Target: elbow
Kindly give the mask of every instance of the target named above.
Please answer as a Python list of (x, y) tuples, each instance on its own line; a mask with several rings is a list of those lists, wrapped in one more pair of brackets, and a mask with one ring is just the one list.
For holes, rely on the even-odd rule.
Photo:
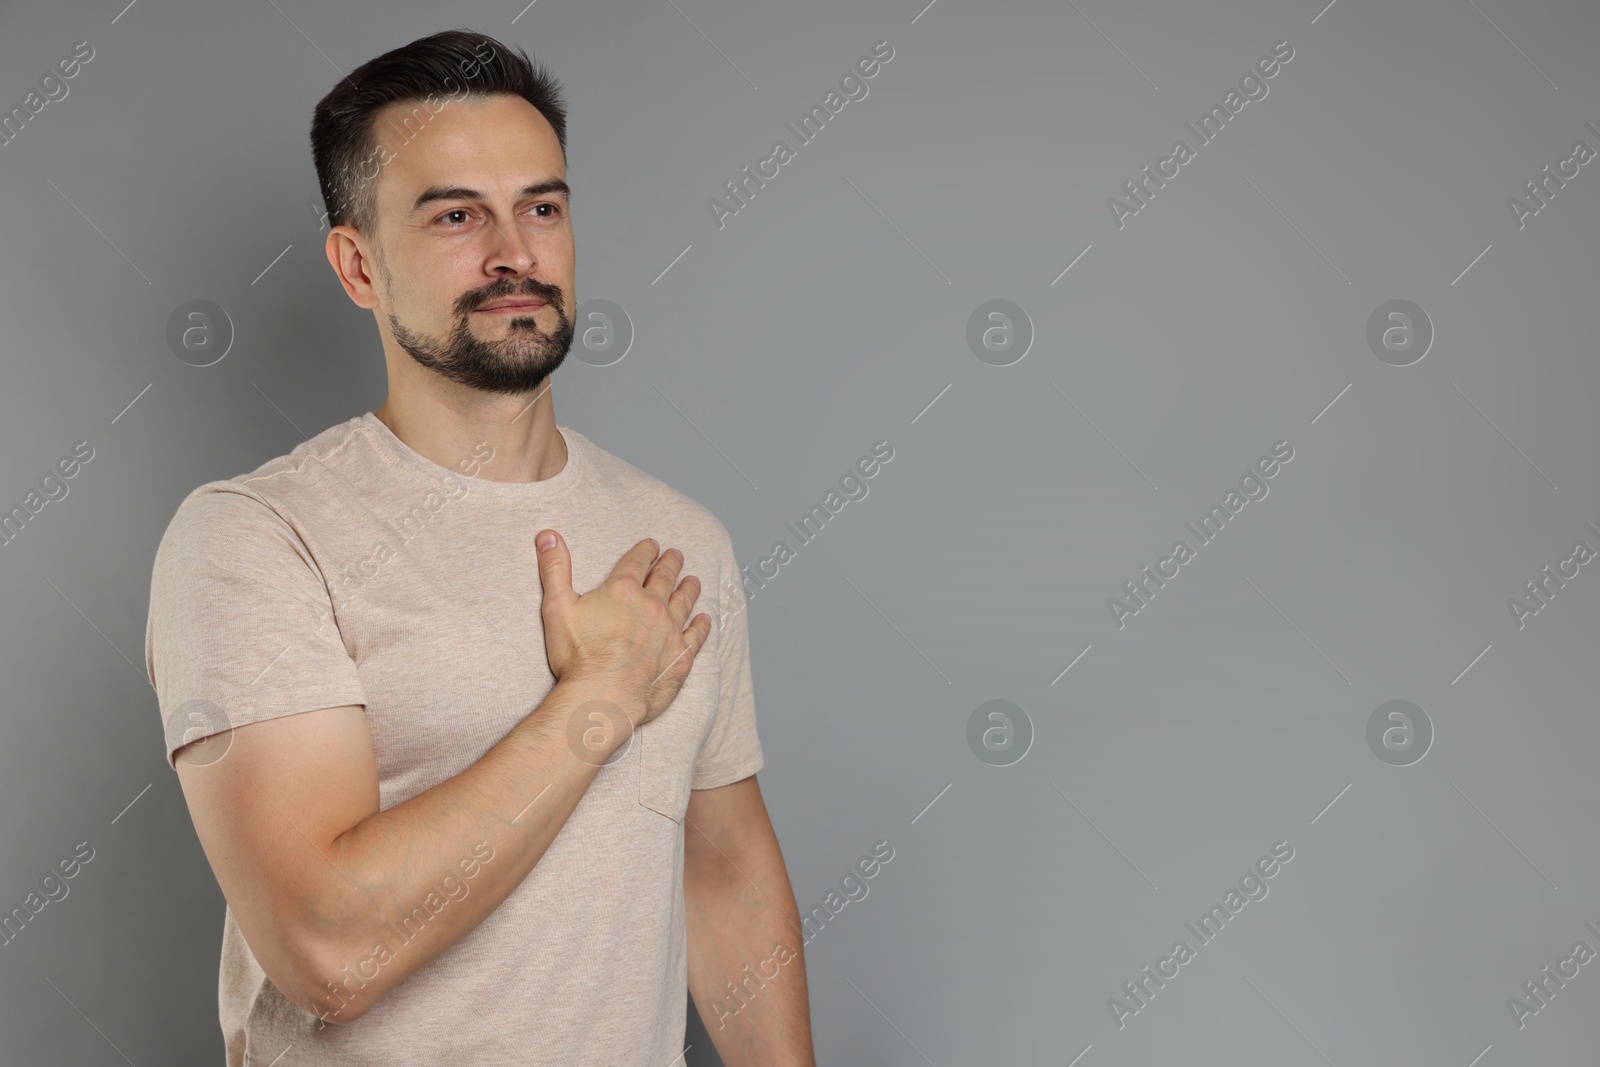
[(283, 995), (298, 1007), (328, 1024), (349, 1024), (362, 1017), (384, 993), (375, 980), (379, 975), (374, 959), (307, 950), (301, 953), (282, 981), (275, 975), (267, 975)]

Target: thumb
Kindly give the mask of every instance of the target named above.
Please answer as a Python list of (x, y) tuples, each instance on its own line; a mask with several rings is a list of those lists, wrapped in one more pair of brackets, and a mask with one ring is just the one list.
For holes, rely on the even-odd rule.
[(547, 529), (540, 531), (535, 540), (539, 571), (545, 604), (565, 604), (573, 595), (570, 554), (562, 538), (553, 530)]

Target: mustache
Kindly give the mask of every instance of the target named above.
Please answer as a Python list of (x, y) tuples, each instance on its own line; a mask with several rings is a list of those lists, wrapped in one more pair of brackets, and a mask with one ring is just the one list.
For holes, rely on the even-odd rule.
[(455, 310), (458, 315), (464, 315), (490, 302), (516, 296), (527, 296), (559, 308), (563, 307), (563, 290), (556, 286), (546, 284), (533, 279), (525, 279), (519, 283), (505, 280), (463, 295), (456, 303)]

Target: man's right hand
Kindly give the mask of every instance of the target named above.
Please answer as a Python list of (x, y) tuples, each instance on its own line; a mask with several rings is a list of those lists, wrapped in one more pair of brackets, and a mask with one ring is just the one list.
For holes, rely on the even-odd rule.
[[(553, 530), (541, 530), (535, 542), (543, 594), (542, 613), (547, 658), (557, 681), (575, 681), (603, 689), (623, 707), (635, 728), (659, 715), (675, 697), (712, 628), (709, 614), (699, 614), (685, 627), (685, 622), (700, 592), (701, 582), (692, 575), (677, 581), (685, 557), (675, 548), (662, 553), (655, 539), (642, 540), (620, 558), (609, 577), (599, 587), (579, 597), (572, 587), (571, 557), (564, 540)], [(546, 535), (554, 539), (550, 548), (537, 547)]]

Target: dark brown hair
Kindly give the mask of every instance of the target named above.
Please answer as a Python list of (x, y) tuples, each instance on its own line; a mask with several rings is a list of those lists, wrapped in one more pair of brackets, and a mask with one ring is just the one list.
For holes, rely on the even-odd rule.
[(406, 127), (420, 116), (419, 126), (451, 100), (499, 95), (518, 95), (535, 107), (553, 127), (565, 159), (566, 147), (566, 110), (559, 83), (519, 48), (514, 52), (488, 35), (465, 30), (448, 30), (424, 37), (368, 61), (344, 79), (315, 106), (310, 135), (313, 155), (329, 226), (348, 225), (370, 235), (376, 225), (376, 181), (382, 164), (373, 164), (379, 145), (374, 129), (374, 115), (388, 104), (402, 101), (423, 103), (400, 123)]

